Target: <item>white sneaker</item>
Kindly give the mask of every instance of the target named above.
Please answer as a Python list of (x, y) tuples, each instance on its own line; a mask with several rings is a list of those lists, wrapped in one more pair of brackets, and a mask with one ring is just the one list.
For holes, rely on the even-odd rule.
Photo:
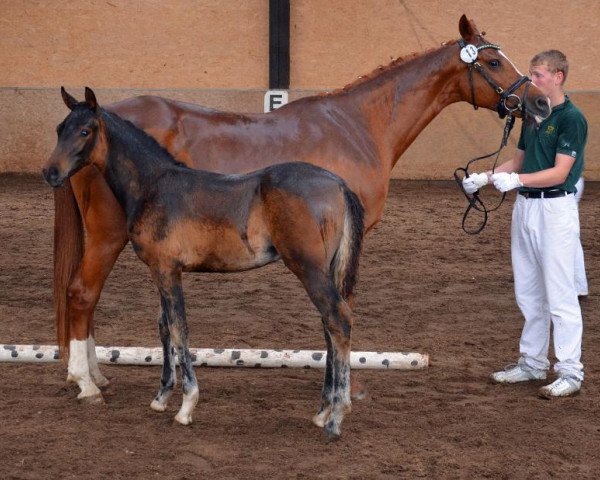
[(550, 384), (539, 389), (538, 393), (540, 397), (548, 399), (559, 397), (566, 397), (578, 393), (580, 390), (582, 382), (574, 377), (567, 376), (565, 377), (560, 377)]
[(504, 370), (496, 372), (490, 375), (490, 379), (495, 383), (510, 384), (535, 380), (542, 380), (546, 379), (546, 370), (525, 369), (519, 364), (507, 366)]

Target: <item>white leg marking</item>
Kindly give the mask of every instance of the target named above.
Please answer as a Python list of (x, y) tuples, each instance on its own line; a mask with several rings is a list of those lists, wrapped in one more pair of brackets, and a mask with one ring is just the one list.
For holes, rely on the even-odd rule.
[(196, 404), (197, 404), (199, 396), (199, 390), (197, 386), (189, 395), (183, 394), (183, 400), (182, 405), (179, 411), (175, 417), (175, 420), (179, 423), (183, 425), (188, 425), (192, 423), (192, 413)]
[(77, 398), (88, 403), (103, 403), (101, 392), (91, 379), (89, 371), (89, 367), (87, 353), (87, 340), (70, 340), (70, 353), (68, 369), (68, 380), (77, 383), (81, 391)]
[(109, 383), (108, 379), (102, 374), (99, 368), (96, 354), (95, 349), (95, 340), (91, 335), (87, 340), (87, 354), (90, 373), (93, 380), (95, 384), (99, 387), (106, 387)]

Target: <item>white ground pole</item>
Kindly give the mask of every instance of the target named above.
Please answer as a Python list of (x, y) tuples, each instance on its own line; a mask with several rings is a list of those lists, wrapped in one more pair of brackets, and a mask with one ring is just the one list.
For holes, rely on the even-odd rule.
[[(211, 367), (290, 368), (325, 368), (326, 358), (326, 351), (297, 350), (234, 349), (189, 348), (194, 365)], [(429, 355), (412, 352), (360, 352), (352, 351), (351, 356), (351, 369), (382, 369), (415, 370), (426, 368), (429, 364)], [(162, 365), (163, 361), (162, 348), (126, 347), (106, 347), (96, 346), (96, 352), (99, 363), (127, 365)], [(59, 362), (58, 347), (49, 345), (22, 345), (0, 344), (0, 362), (21, 363), (36, 363)]]

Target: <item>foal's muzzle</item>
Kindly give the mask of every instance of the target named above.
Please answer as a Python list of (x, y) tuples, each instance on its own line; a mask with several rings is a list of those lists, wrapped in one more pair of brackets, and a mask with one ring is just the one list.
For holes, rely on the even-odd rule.
[(53, 166), (47, 168), (43, 168), (42, 173), (45, 180), (51, 187), (60, 187), (64, 183), (65, 177), (61, 175), (57, 167)]

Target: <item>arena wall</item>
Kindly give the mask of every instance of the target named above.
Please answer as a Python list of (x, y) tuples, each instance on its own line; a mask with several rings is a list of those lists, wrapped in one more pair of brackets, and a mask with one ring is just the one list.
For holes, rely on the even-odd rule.
[[(262, 0), (228, 1), (165, 0), (55, 1), (48, 0), (11, 2), (0, 0), (3, 21), (0, 48), (0, 171), (37, 172), (55, 144), (55, 125), (67, 114), (58, 90), (62, 84), (79, 97), (85, 85), (92, 87), (103, 104), (140, 94), (155, 94), (233, 111), (262, 112), (263, 96), (268, 87), (268, 1)], [(498, 42), (519, 68), (526, 73), (529, 59), (537, 51), (555, 47), (565, 51), (573, 66), (566, 85), (572, 97), (588, 117), (590, 128), (586, 173), (588, 180), (600, 180), (600, 141), (597, 134), (600, 127), (600, 53), (593, 47), (600, 22), (600, 3), (595, 0), (575, 0), (567, 5), (560, 2), (521, 2), (517, 11), (513, 1), (459, 0), (451, 3), (431, 0), (329, 0), (292, 0), (290, 27), (290, 100), (344, 85), (399, 56), (430, 49), (458, 36), (458, 20), (462, 12), (474, 20), (492, 42)], [(414, 179), (450, 179), (454, 169), (472, 157), (497, 149), (503, 124), (492, 111), (475, 111), (466, 103), (448, 106), (423, 132), (396, 165), (394, 177)]]

